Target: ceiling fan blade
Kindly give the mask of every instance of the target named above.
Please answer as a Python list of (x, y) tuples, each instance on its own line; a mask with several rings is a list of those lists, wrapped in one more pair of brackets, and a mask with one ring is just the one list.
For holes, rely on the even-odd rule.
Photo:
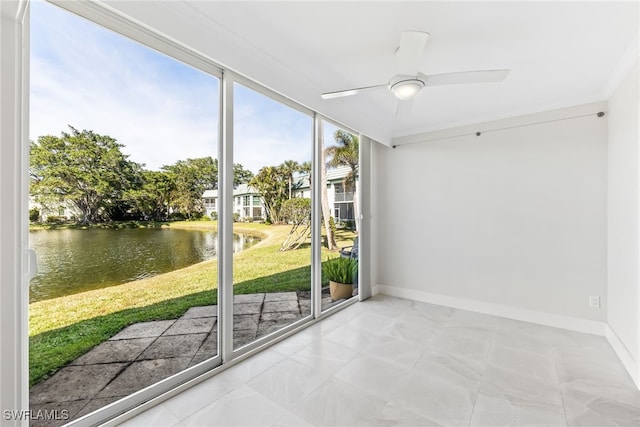
[(510, 71), (509, 69), (501, 69), (497, 70), (485, 70), (479, 71), (457, 72), (432, 75), (425, 75), (420, 72), (418, 77), (424, 81), (426, 86), (430, 86), (454, 84), (479, 83), (492, 82), (501, 82), (506, 78)]
[(406, 100), (400, 100), (399, 98), (397, 105), (396, 114), (396, 118), (402, 117), (406, 117), (410, 115), (413, 108), (414, 99)]
[(351, 96), (367, 90), (375, 89), (388, 86), (386, 83), (381, 85), (370, 86), (364, 87), (356, 88), (345, 90), (324, 93), (320, 96), (324, 99), (330, 99), (342, 97)]
[(399, 74), (416, 75), (419, 69), (419, 64), (429, 37), (429, 33), (414, 31), (406, 31), (401, 33), (400, 43), (396, 53), (398, 57), (398, 70)]

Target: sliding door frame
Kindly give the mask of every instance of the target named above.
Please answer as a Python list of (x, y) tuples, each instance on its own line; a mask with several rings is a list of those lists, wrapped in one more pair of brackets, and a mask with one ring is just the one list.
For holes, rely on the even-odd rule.
[[(1, 424), (9, 426), (28, 426), (28, 421), (23, 415), (29, 406), (28, 367), (28, 283), (29, 275), (36, 267), (29, 262), (28, 253), (28, 150), (29, 113), (29, 4), (27, 0), (8, 2), (0, 1), (0, 54), (2, 58), (2, 69), (0, 73), (0, 169), (0, 234), (0, 298), (2, 305), (0, 312), (0, 362), (0, 394)], [(7, 418), (7, 409), (21, 415)]]
[[(221, 369), (239, 362), (254, 353), (363, 298), (362, 295), (323, 312), (321, 308), (321, 184), (320, 175), (323, 144), (322, 128), (324, 121), (357, 135), (353, 130), (245, 77), (223, 68), (206, 56), (130, 18), (107, 5), (91, 1), (73, 2), (62, 0), (47, 0), (59, 7), (162, 53), (219, 79), (219, 138), (218, 149), (220, 206), (218, 243), (220, 250), (218, 256), (218, 352), (216, 356), (126, 397), (72, 422), (70, 426), (112, 425), (213, 375)], [(311, 303), (311, 314), (277, 331), (238, 349), (233, 350), (233, 215), (234, 83), (238, 83), (309, 116), (313, 124), (311, 147), (312, 155), (312, 190)], [(13, 141), (20, 152), (20, 163), (15, 165), (15, 175), (20, 183), (15, 199), (20, 202), (14, 214), (19, 216), (16, 221), (20, 235), (19, 250), (14, 265), (17, 272), (12, 283), (3, 284), (2, 296), (12, 284), (21, 286), (13, 291), (15, 306), (2, 313), (2, 337), (15, 338), (16, 346), (11, 358), (2, 353), (3, 371), (14, 368), (15, 378), (11, 385), (2, 384), (2, 405), (11, 409), (28, 409), (28, 264), (26, 251), (28, 243), (27, 211), (28, 207), (29, 51), (29, 0), (19, 0), (22, 15), (16, 17), (14, 36), (7, 44), (13, 43), (15, 67), (13, 83), (21, 82), (14, 90), (14, 104), (16, 116), (12, 128), (2, 132), (3, 149), (6, 140)], [(10, 337), (4, 320), (10, 316), (19, 326)], [(13, 400), (5, 399), (8, 389), (16, 393)], [(8, 88), (3, 74), (0, 88), (4, 90)], [(27, 425), (25, 421), (16, 421), (14, 425)], [(1, 189), (5, 189), (5, 181), (1, 181)], [(3, 59), (7, 48), (2, 46)]]
[[(312, 138), (309, 142), (312, 153), (312, 177), (318, 162), (316, 151), (317, 142), (314, 133), (316, 116), (315, 112), (278, 93), (271, 90), (245, 77), (227, 70), (224, 74), (224, 84), (225, 92), (222, 98), (226, 100), (223, 119), (226, 136), (224, 144), (226, 152), (221, 168), (225, 178), (223, 197), (224, 214), (218, 218), (225, 233), (224, 247), (231, 248), (233, 229), (233, 169), (234, 159), (233, 155), (234, 143), (233, 133), (234, 125), (234, 104), (233, 99), (234, 87), (236, 83), (272, 100), (295, 110), (309, 117), (312, 121)], [(219, 289), (223, 289), (224, 316), (223, 321), (223, 363), (233, 360), (241, 356), (272, 344), (275, 339), (291, 333), (305, 324), (315, 319), (319, 312), (315, 312), (316, 290), (319, 296), (320, 282), (315, 279), (320, 268), (320, 264), (315, 263), (316, 254), (320, 252), (320, 244), (321, 240), (314, 236), (313, 227), (316, 221), (319, 221), (318, 204), (313, 202), (318, 198), (315, 188), (311, 188), (312, 212), (311, 216), (312, 226), (312, 234), (310, 266), (311, 270), (311, 291), (312, 297), (310, 314), (292, 323), (236, 349), (233, 348), (233, 270), (232, 253), (226, 254), (226, 261), (218, 267), (220, 271)]]
[(220, 111), (221, 117), (219, 155), (219, 204), (218, 227), (218, 302), (219, 318), (223, 321), (218, 323), (218, 331), (220, 339), (218, 341), (218, 351), (221, 355), (223, 364), (233, 360), (233, 252), (229, 253), (228, 248), (233, 248), (233, 182), (234, 114), (234, 82), (229, 73), (223, 73), (221, 88), (221, 107)]
[[(358, 286), (359, 290), (357, 298), (351, 298), (337, 305), (331, 306), (322, 311), (321, 294), (320, 288), (318, 291), (318, 301), (317, 314), (316, 318), (323, 318), (336, 312), (351, 304), (366, 299), (371, 296), (370, 292), (361, 293), (362, 285), (364, 281), (362, 279), (365, 266), (368, 268), (369, 262), (367, 256), (368, 252), (362, 253), (359, 247), (358, 264)], [(324, 148), (324, 123), (327, 123), (351, 134), (358, 136), (360, 142), (359, 147), (359, 166), (362, 162), (363, 156), (362, 140), (366, 139), (368, 144), (369, 139), (355, 130), (321, 114), (317, 114), (318, 126), (317, 132), (318, 156), (322, 156), (322, 151)], [(361, 207), (360, 216), (354, 220), (359, 221), (359, 246), (363, 246), (361, 238), (362, 230), (362, 191), (357, 191), (357, 202)], [(362, 188), (362, 171), (360, 169), (358, 176)], [(318, 282), (321, 283), (321, 269), (319, 275)], [(319, 183), (318, 191), (320, 191), (321, 183)], [(322, 158), (318, 157), (318, 164)], [(317, 176), (321, 175), (320, 169)], [(368, 273), (364, 277), (369, 278)], [(367, 283), (367, 288), (371, 288)]]
[[(55, 0), (47, 0), (51, 3), (129, 39), (197, 69), (219, 80), (219, 106), (225, 107), (225, 100), (223, 96), (224, 74), (222, 68), (206, 57), (150, 28), (136, 22), (104, 4), (86, 1), (74, 2)], [(122, 399), (101, 408), (96, 411), (73, 421), (67, 425), (80, 427), (97, 425), (111, 420), (124, 413), (160, 397), (166, 400), (168, 393), (175, 394), (182, 386), (220, 366), (224, 362), (219, 339), (217, 354), (201, 363), (161, 380)], [(225, 115), (221, 109), (219, 113), (219, 129), (218, 158), (222, 153), (226, 155), (222, 138), (226, 129), (222, 121)], [(21, 373), (28, 400), (28, 363)], [(28, 160), (28, 129), (23, 142)], [(23, 174), (28, 184), (28, 162), (24, 166)], [(24, 50), (25, 60), (28, 65), (29, 55), (28, 44)], [(224, 292), (221, 293), (221, 286), (218, 286), (218, 302), (224, 297)], [(224, 338), (219, 322), (217, 322), (218, 336)], [(224, 308), (218, 303), (219, 316), (224, 316)], [(25, 321), (25, 337), (28, 337), (28, 325)], [(28, 279), (23, 287), (28, 293)], [(28, 186), (23, 198), (28, 199)], [(27, 218), (25, 206), (22, 217)], [(24, 76), (28, 83), (28, 72)], [(28, 124), (28, 113), (24, 120)], [(24, 246), (28, 245), (28, 236)], [(227, 237), (218, 235), (219, 239)], [(26, 224), (23, 229), (29, 230)], [(224, 249), (219, 252), (225, 253)]]

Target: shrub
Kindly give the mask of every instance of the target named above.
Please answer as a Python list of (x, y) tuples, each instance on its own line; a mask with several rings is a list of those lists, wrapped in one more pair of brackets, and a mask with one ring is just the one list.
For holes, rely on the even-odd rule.
[(240, 219), (240, 214), (236, 212), (237, 213), (233, 213), (233, 222), (238, 222)]
[(335, 236), (337, 229), (335, 221), (332, 215), (329, 219), (329, 227), (334, 236)]
[(181, 221), (186, 219), (185, 215), (180, 212), (173, 212), (168, 216), (169, 220), (176, 221)]
[(66, 221), (66, 217), (62, 216), (48, 216), (46, 220), (47, 223), (54, 224), (60, 224), (65, 222)]
[(281, 213), (286, 222), (295, 225), (297, 225), (309, 222), (311, 217), (311, 200), (307, 198), (294, 198), (287, 200), (283, 203)]
[(215, 221), (218, 220), (218, 215), (216, 211), (214, 211), (210, 213), (211, 220)]
[(37, 222), (40, 216), (40, 212), (39, 209), (35, 208), (33, 208), (29, 210), (29, 218), (30, 222)]

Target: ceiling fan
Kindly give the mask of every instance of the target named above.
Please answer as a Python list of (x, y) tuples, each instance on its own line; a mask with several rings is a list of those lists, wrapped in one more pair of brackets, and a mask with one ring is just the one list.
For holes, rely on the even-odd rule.
[(486, 70), (457, 72), (429, 75), (419, 72), (418, 65), (430, 33), (414, 31), (406, 31), (401, 33), (400, 43), (395, 52), (398, 62), (398, 74), (393, 77), (385, 84), (355, 88), (324, 93), (320, 95), (324, 99), (329, 99), (350, 96), (366, 91), (386, 87), (398, 98), (398, 108), (396, 112), (396, 116), (402, 115), (408, 112), (414, 99), (424, 87), (442, 85), (472, 83), (499, 82), (505, 79), (511, 70), (506, 69)]

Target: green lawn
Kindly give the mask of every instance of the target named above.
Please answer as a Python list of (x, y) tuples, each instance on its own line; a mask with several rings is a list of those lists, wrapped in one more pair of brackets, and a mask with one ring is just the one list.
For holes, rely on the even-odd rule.
[[(217, 260), (210, 260), (183, 269), (125, 284), (30, 304), (29, 316), (30, 354), (30, 385), (39, 382), (101, 342), (109, 338), (128, 325), (142, 321), (171, 319), (179, 317), (190, 307), (217, 303)], [(259, 235), (262, 239), (258, 244), (234, 255), (234, 293), (274, 292), (308, 290), (310, 286), (310, 250), (308, 246), (297, 250), (280, 252), (279, 248), (289, 231), (289, 226), (271, 226), (255, 223), (235, 224), (234, 230)], [(200, 228), (215, 229), (217, 222), (171, 222), (170, 228)], [(339, 231), (337, 238), (339, 247), (352, 245), (353, 233)], [(338, 255), (323, 249), (323, 260)]]

